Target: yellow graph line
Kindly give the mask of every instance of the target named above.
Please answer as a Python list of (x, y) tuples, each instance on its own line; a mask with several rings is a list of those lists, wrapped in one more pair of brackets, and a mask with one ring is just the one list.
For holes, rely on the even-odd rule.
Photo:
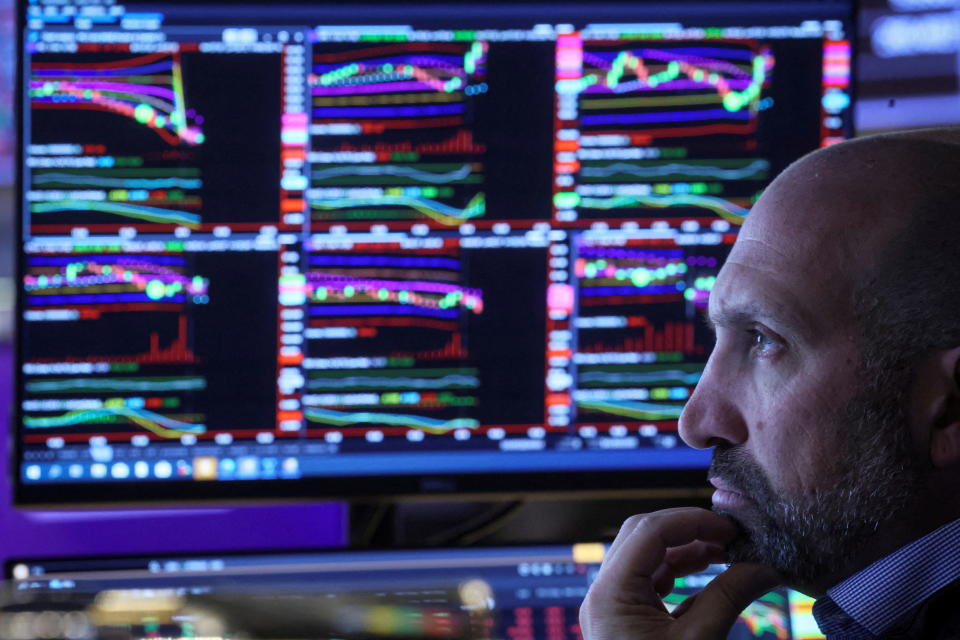
[(134, 415), (125, 415), (129, 420), (149, 431), (161, 437), (173, 439), (177, 439), (184, 435), (193, 433), (189, 431), (184, 431), (166, 428), (145, 418)]
[(179, 61), (179, 56), (175, 56), (172, 67), (175, 111), (178, 117), (177, 121), (174, 124), (177, 130), (177, 135), (181, 136), (186, 127), (187, 123), (184, 102), (182, 72)]
[(577, 406), (584, 409), (642, 420), (670, 420), (678, 418), (683, 405), (663, 405), (663, 411), (654, 411), (614, 405), (610, 403), (600, 402), (578, 402)]

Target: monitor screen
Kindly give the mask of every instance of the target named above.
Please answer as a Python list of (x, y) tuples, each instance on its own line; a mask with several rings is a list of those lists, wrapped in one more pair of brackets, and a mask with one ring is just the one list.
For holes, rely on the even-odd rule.
[[(72, 600), (85, 607), (99, 591), (115, 590), (165, 592), (188, 597), (240, 593), (355, 596), (376, 593), (394, 603), (420, 604), (433, 610), (456, 611), (456, 600), (470, 604), (469, 593), (484, 593), (493, 617), (480, 637), (501, 640), (582, 640), (578, 622), (578, 609), (601, 563), (606, 545), (592, 544), (373, 551), (335, 551), (252, 555), (152, 556), (102, 559), (10, 561), (7, 566), (12, 593), (57, 595), (59, 603)], [(729, 637), (740, 640), (781, 640), (822, 638), (811, 612), (812, 599), (792, 590), (777, 589), (750, 605), (741, 615)], [(669, 610), (702, 588), (724, 568), (718, 565), (676, 581), (675, 591), (664, 600)]]
[(596, 489), (701, 482), (708, 455), (683, 446), (676, 433), (678, 416), (706, 361), (712, 338), (700, 319), (721, 264), (751, 206), (770, 179), (800, 155), (851, 135), (851, 6), (848, 2), (557, 4), (468, 3), (444, 4), (153, 2), (146, 0), (33, 0), (22, 6), (22, 175), (16, 476), (20, 503)]

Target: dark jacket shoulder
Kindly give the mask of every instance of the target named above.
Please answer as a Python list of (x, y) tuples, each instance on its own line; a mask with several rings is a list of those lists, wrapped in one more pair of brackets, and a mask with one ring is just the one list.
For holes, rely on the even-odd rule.
[(935, 593), (923, 603), (900, 619), (894, 627), (882, 636), (881, 640), (921, 639), (926, 640), (960, 640), (960, 578)]

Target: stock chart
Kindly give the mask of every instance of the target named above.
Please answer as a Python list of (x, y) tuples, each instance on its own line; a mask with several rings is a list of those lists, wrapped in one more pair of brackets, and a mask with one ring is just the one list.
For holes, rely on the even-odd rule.
[(36, 1), (24, 27), (24, 122), (18, 443), (21, 483), (36, 487), (127, 480), (258, 480), (389, 475), (648, 469), (703, 466), (707, 459), (678, 441), (676, 422), (700, 375), (713, 343), (702, 319), (711, 290), (740, 225), (769, 181), (798, 156), (849, 135), (849, 44), (842, 19), (811, 19), (732, 26), (616, 23), (473, 27), (454, 16), (437, 25), (278, 25), (265, 7), (246, 25), (215, 4), (204, 21), (173, 5), (163, 14), (135, 5)]

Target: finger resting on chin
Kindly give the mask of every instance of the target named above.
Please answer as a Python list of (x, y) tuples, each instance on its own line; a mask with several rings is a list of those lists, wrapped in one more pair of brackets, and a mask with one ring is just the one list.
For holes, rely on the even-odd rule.
[(680, 508), (661, 511), (628, 519), (603, 564), (602, 573), (610, 573), (616, 581), (643, 576), (650, 579), (664, 560), (670, 547), (683, 547), (697, 541), (720, 547), (737, 533), (731, 521), (707, 510), (696, 508)]
[(726, 556), (723, 547), (711, 543), (700, 541), (695, 541), (689, 544), (668, 549), (665, 555), (664, 560), (654, 573), (653, 580), (657, 592), (662, 598), (674, 589), (674, 583), (677, 578), (682, 577), (705, 570), (709, 565), (725, 561)]

